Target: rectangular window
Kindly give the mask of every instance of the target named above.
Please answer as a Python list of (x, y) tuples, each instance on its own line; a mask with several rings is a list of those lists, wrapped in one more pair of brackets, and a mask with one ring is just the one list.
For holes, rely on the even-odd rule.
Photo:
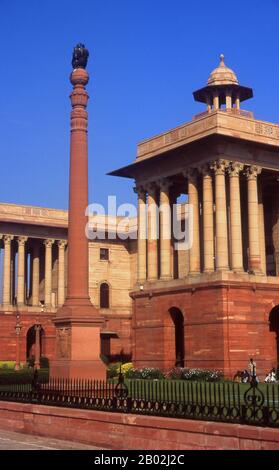
[(109, 249), (104, 248), (100, 248), (100, 260), (103, 260), (108, 261), (109, 259)]

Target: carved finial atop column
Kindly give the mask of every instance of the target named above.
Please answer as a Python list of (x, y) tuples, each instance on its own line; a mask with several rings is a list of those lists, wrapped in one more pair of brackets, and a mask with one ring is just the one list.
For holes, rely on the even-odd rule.
[(80, 43), (78, 43), (74, 48), (73, 52), (72, 61), (72, 65), (73, 69), (77, 69), (80, 68), (84, 69), (86, 68), (89, 55), (89, 51), (86, 48), (84, 44)]

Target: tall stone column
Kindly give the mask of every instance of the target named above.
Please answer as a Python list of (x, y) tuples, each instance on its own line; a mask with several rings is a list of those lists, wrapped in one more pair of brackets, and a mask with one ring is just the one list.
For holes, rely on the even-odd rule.
[(229, 270), (228, 254), (227, 215), (226, 197), (225, 176), (225, 171), (227, 164), (225, 160), (220, 159), (216, 161), (212, 167), (215, 172), (215, 197), (216, 213), (215, 217), (216, 223), (216, 267), (217, 271), (225, 271)]
[(204, 165), (201, 170), (203, 177), (203, 226), (204, 256), (204, 271), (209, 273), (214, 271), (215, 267), (214, 262), (214, 222), (213, 199), (213, 188), (211, 170), (209, 165)]
[(243, 169), (243, 164), (236, 162), (232, 162), (229, 168), (230, 192), (230, 217), (231, 239), (231, 267), (233, 271), (238, 272), (243, 272), (243, 259), (242, 236), (241, 209), (240, 190), (239, 178), (239, 174)]
[(192, 220), (193, 228), (193, 235), (192, 246), (189, 253), (190, 258), (189, 275), (196, 275), (200, 273), (200, 239), (199, 216), (199, 205), (198, 182), (198, 173), (196, 169), (190, 168), (185, 173), (188, 179), (188, 204), (192, 207), (192, 211), (193, 221)]
[(138, 235), (137, 250), (138, 248), (137, 257), (137, 280), (139, 284), (146, 282), (147, 272), (147, 221), (146, 198), (146, 190), (141, 186), (134, 188), (134, 190), (138, 196)]
[(50, 372), (51, 376), (67, 378), (90, 379), (104, 380), (106, 376), (106, 368), (100, 357), (101, 347), (100, 333), (104, 320), (99, 311), (92, 305), (89, 294), (89, 249), (86, 231), (88, 220), (87, 212), (88, 204), (88, 154), (87, 131), (88, 118), (86, 109), (89, 97), (85, 88), (89, 80), (89, 76), (86, 70), (87, 61), (89, 53), (83, 44), (78, 44), (74, 49), (72, 61), (73, 69), (70, 78), (73, 88), (70, 98), (72, 106), (71, 119), (70, 164), (69, 199), (69, 223), (68, 227), (67, 292), (65, 303), (58, 310), (54, 321), (56, 329), (56, 343), (55, 360), (50, 363)]
[(62, 306), (64, 304), (65, 298), (65, 247), (67, 243), (66, 240), (59, 240), (58, 243), (58, 306)]
[(159, 232), (158, 221), (158, 217), (157, 194), (157, 187), (155, 183), (153, 183), (148, 185), (148, 240), (147, 244), (148, 274), (148, 280), (153, 281), (158, 279), (158, 236)]
[(4, 253), (3, 274), (3, 306), (6, 307), (10, 305), (11, 303), (11, 242), (13, 238), (13, 236), (9, 235), (4, 235)]
[(17, 302), (18, 306), (20, 306), (24, 305), (25, 301), (25, 274), (26, 276), (25, 269), (25, 242), (26, 244), (28, 238), (23, 236), (19, 237), (18, 238), (18, 266), (17, 287)]
[(32, 305), (35, 306), (39, 306), (39, 294), (40, 272), (40, 257), (39, 242), (35, 241), (33, 246), (32, 257)]
[(264, 209), (263, 195), (262, 192), (262, 185), (260, 181), (258, 186), (259, 206), (259, 233), (260, 249), (261, 265), (261, 269), (262, 273), (266, 275), (266, 249), (265, 230)]
[(52, 292), (52, 246), (54, 242), (54, 240), (50, 239), (46, 239), (45, 241), (44, 239), (45, 251), (45, 307), (47, 308), (51, 308), (52, 306), (51, 298)]
[(259, 209), (258, 192), (257, 177), (261, 172), (261, 168), (253, 165), (248, 167), (246, 173), (247, 177), (248, 189), (248, 223), (249, 245), (249, 268), (250, 272), (256, 274), (261, 272), (260, 242), (259, 237)]
[(163, 280), (168, 280), (172, 278), (171, 261), (171, 210), (169, 190), (171, 183), (171, 181), (165, 178), (160, 181), (160, 222), (160, 278)]

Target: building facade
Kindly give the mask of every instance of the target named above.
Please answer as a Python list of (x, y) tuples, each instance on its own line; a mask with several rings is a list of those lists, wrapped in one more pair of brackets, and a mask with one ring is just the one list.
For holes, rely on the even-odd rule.
[[(113, 176), (133, 178), (138, 198), (138, 219), (131, 221), (129, 230), (138, 234), (138, 238), (93, 240), (89, 244), (89, 283), (91, 300), (105, 318), (105, 325), (101, 333), (103, 355), (112, 360), (120, 356), (132, 359), (137, 366), (153, 366), (167, 369), (176, 365), (223, 369), (228, 376), (233, 376), (236, 370), (246, 368), (250, 357), (255, 357), (260, 374), (278, 365), (279, 357), (279, 125), (257, 120), (251, 112), (242, 109), (241, 103), (253, 96), (252, 89), (240, 85), (234, 72), (226, 66), (222, 55), (220, 65), (211, 74), (205, 87), (193, 93), (195, 100), (205, 103), (207, 109), (185, 124), (139, 144), (137, 158), (131, 165), (112, 172)], [(58, 307), (64, 303), (66, 289), (67, 251), (67, 212), (33, 207), (0, 204), (0, 245), (2, 250), (3, 276), (0, 340), (0, 359), (13, 359), (18, 347), (22, 363), (33, 354), (36, 341), (40, 343), (41, 353), (51, 359), (54, 353), (54, 328), (52, 320)], [(180, 220), (182, 226), (191, 226), (192, 242), (188, 248), (172, 229), (176, 220)], [(101, 222), (107, 235), (115, 221), (107, 217)], [(179, 205), (182, 196), (186, 201)]]

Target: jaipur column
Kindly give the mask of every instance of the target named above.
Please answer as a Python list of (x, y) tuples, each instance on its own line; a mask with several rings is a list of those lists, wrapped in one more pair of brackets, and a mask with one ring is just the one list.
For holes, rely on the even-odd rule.
[(159, 234), (158, 225), (158, 217), (157, 194), (157, 187), (155, 183), (153, 183), (148, 185), (148, 241), (147, 245), (148, 273), (148, 281), (158, 280), (158, 252), (157, 254), (158, 246), (158, 232)]
[(3, 275), (3, 306), (9, 306), (11, 302), (11, 242), (13, 238), (13, 236), (9, 235), (4, 235), (4, 254)]
[(171, 279), (172, 275), (171, 274), (171, 211), (169, 191), (170, 186), (171, 182), (165, 178), (160, 181), (160, 279), (165, 280)]
[(39, 292), (40, 272), (40, 260), (39, 256), (40, 252), (39, 247), (39, 243), (36, 239), (34, 242), (32, 254), (32, 305), (35, 306), (39, 306)]
[(236, 162), (231, 162), (229, 169), (230, 191), (230, 217), (231, 239), (231, 267), (233, 271), (238, 272), (243, 272), (243, 258), (242, 235), (241, 210), (240, 193), (239, 174), (243, 169), (243, 164)]
[(198, 183), (198, 174), (196, 169), (191, 168), (186, 171), (186, 173), (188, 180), (188, 203), (190, 207), (190, 216), (192, 213), (192, 234), (193, 236), (192, 245), (190, 249), (190, 258), (189, 275), (196, 275), (200, 273), (200, 249), (199, 214), (199, 206)]
[(65, 298), (65, 247), (67, 243), (65, 240), (59, 240), (58, 243), (58, 306), (62, 306), (64, 304)]
[(216, 267), (217, 271), (224, 271), (229, 270), (228, 259), (228, 246), (227, 223), (226, 191), (225, 184), (225, 170), (227, 165), (226, 161), (220, 159), (215, 162), (213, 166), (215, 173), (215, 195), (216, 213), (215, 217), (216, 223)]
[(143, 283), (146, 281), (147, 273), (147, 227), (147, 222), (146, 199), (146, 191), (141, 185), (133, 189), (138, 194), (138, 239), (137, 246), (138, 250), (137, 257), (137, 277), (138, 283)]
[(204, 271), (209, 273), (214, 271), (215, 267), (214, 262), (214, 223), (213, 200), (213, 189), (211, 171), (209, 165), (204, 165), (201, 169), (203, 177), (203, 230), (204, 252)]
[(259, 237), (259, 213), (258, 192), (257, 177), (261, 172), (261, 168), (253, 165), (248, 167), (246, 173), (247, 177), (248, 189), (248, 223), (249, 245), (249, 268), (250, 272), (256, 274), (261, 272), (260, 242)]
[(25, 301), (25, 248), (25, 244), (28, 238), (23, 236), (19, 237), (18, 238), (18, 265), (17, 286), (17, 302), (18, 306), (20, 306), (24, 305)]
[(45, 249), (45, 304), (46, 308), (51, 308), (52, 304), (51, 300), (52, 286), (52, 246), (54, 242), (54, 240), (50, 239), (48, 239), (44, 241)]

